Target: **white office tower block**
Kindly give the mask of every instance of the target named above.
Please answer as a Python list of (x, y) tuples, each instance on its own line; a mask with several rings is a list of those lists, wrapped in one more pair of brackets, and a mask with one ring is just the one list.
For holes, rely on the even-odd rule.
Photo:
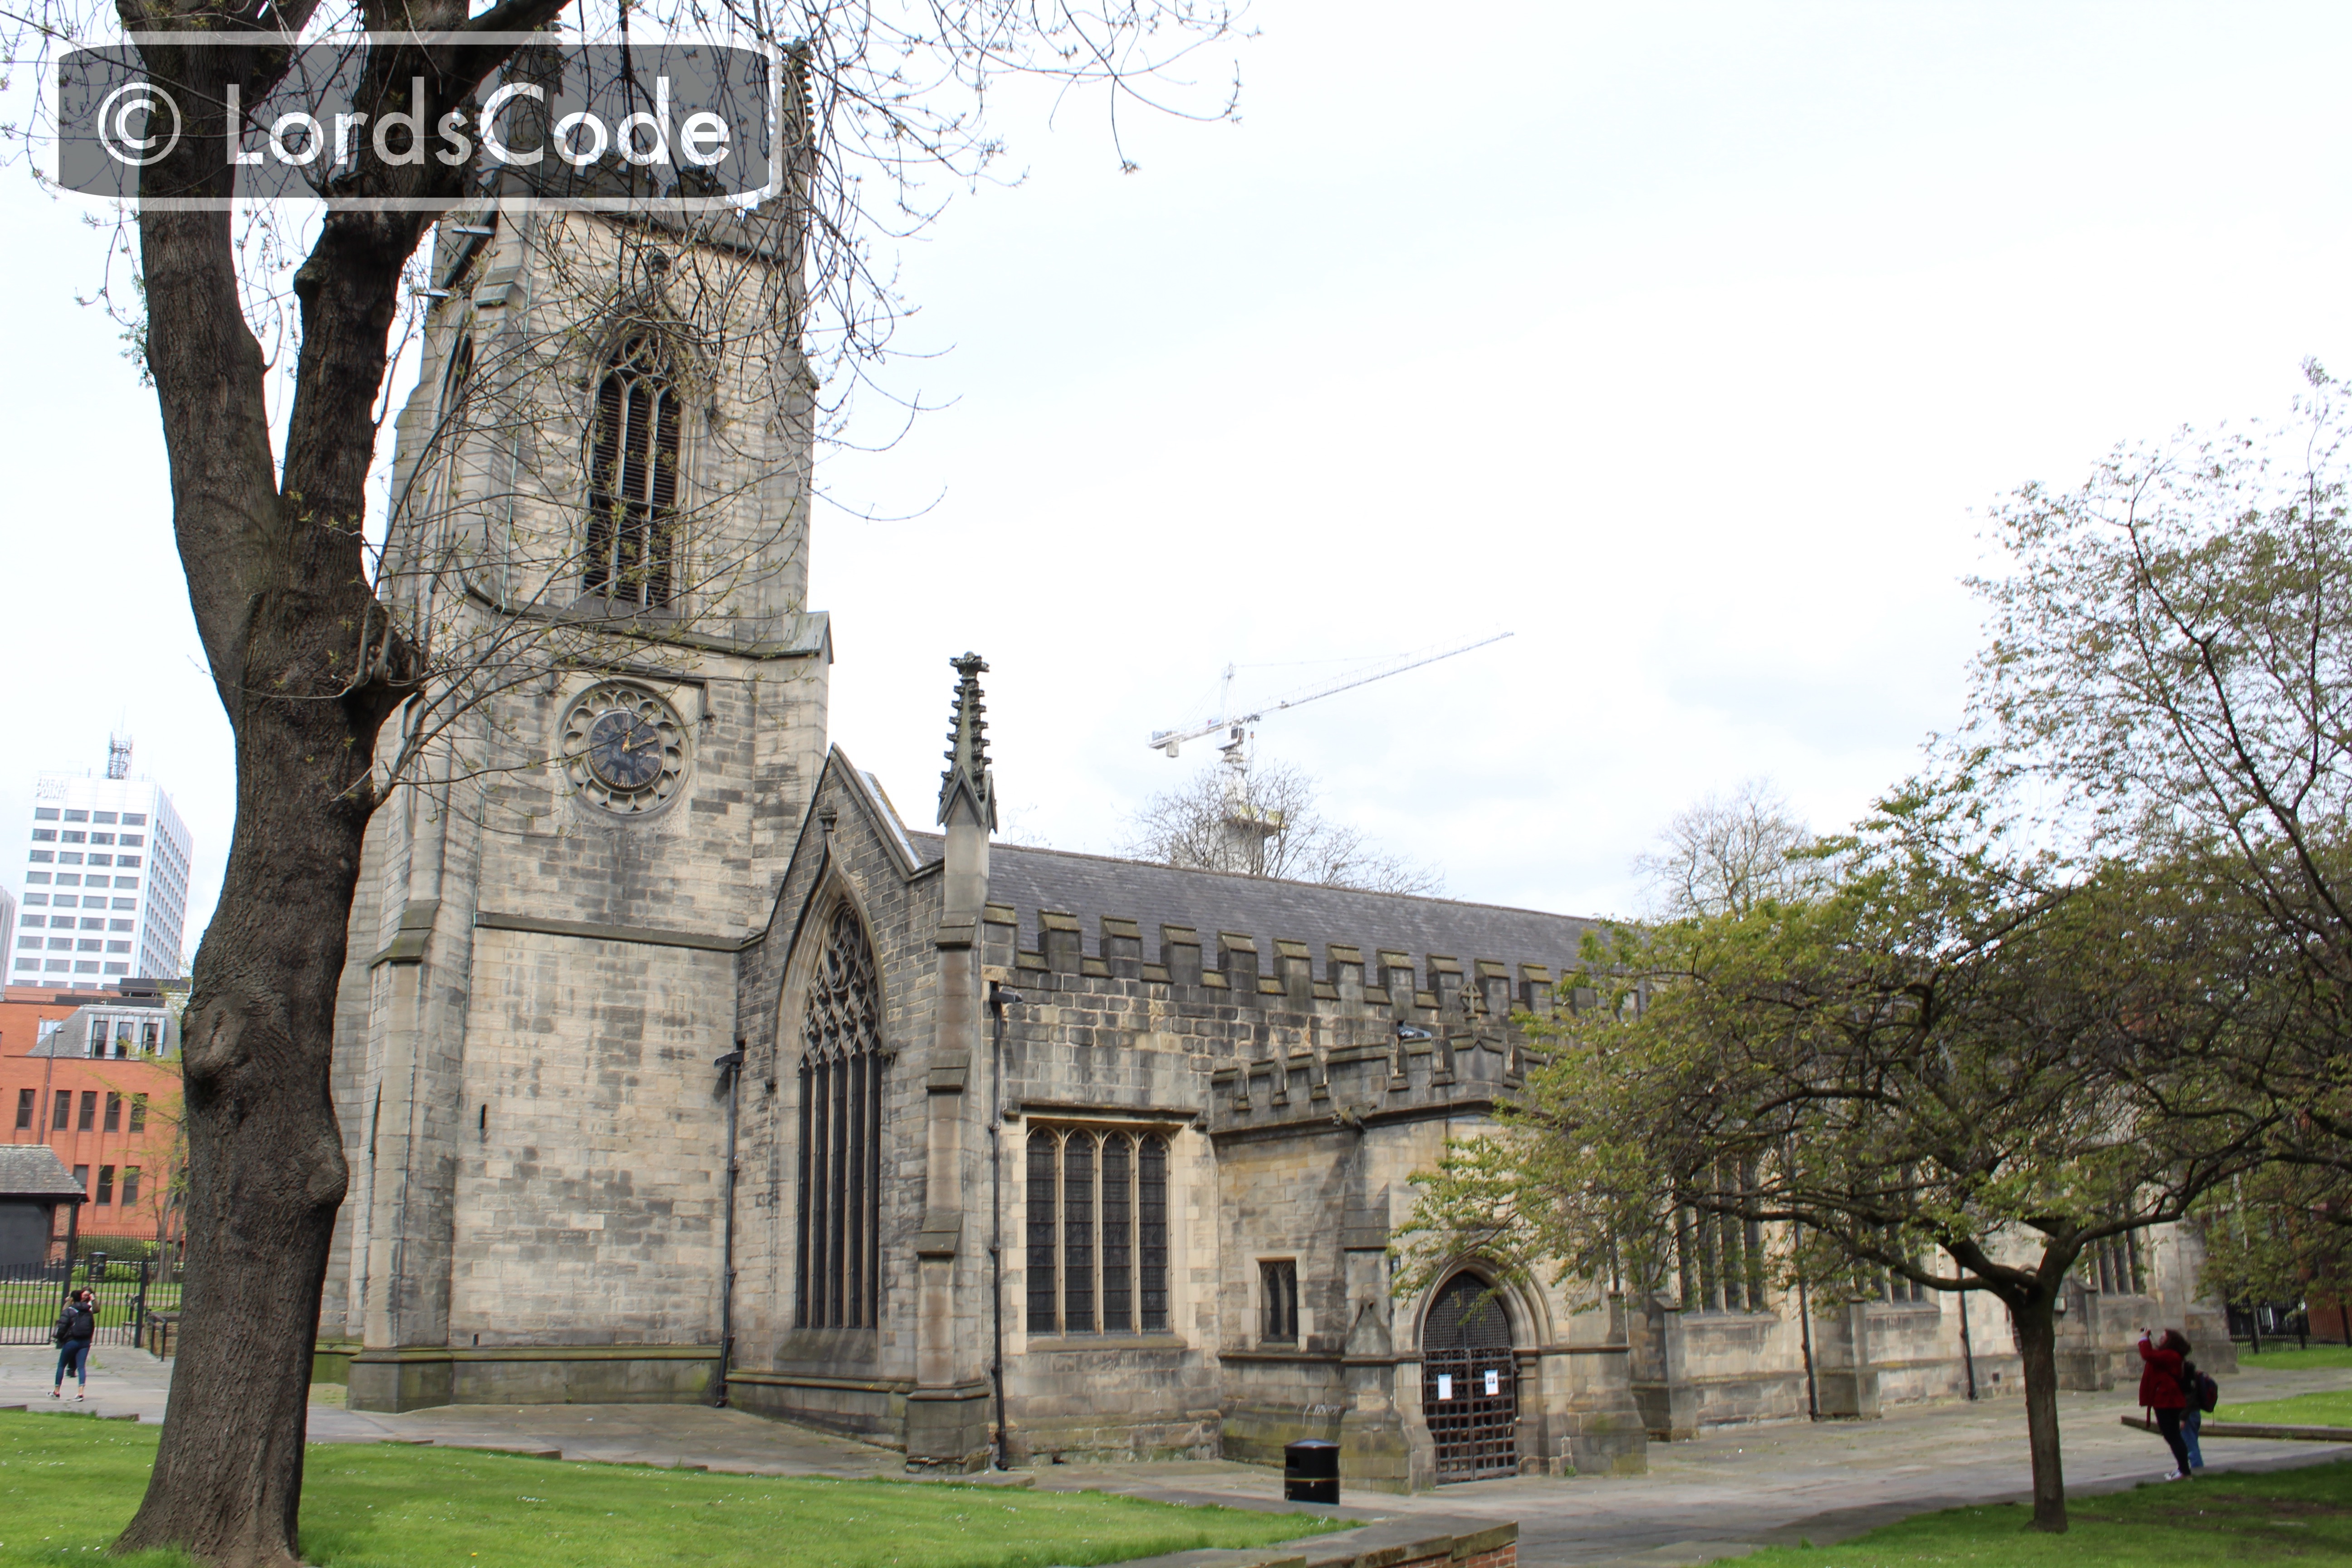
[(164, 790), (150, 780), (45, 772), (37, 780), (34, 808), (20, 849), (22, 899), (5, 978), (14, 984), (101, 986), (130, 976), (168, 977), (179, 974), (193, 847), (191, 835)]

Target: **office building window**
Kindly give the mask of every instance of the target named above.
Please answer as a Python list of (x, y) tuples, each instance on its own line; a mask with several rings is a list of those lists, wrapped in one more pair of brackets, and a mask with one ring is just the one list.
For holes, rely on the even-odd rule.
[(124, 813), (121, 816), (121, 826), (145, 826), (147, 819), (146, 815), (142, 813)]
[(38, 1091), (28, 1088), (18, 1090), (15, 1126), (16, 1130), (29, 1130), (33, 1127)]
[(94, 1130), (97, 1112), (98, 1091), (93, 1090), (81, 1091), (79, 1112), (77, 1130), (86, 1131)]
[(114, 1190), (114, 1167), (110, 1165), (101, 1165), (99, 1170), (98, 1183), (95, 1200), (98, 1205), (112, 1205)]
[(1266, 1260), (1260, 1265), (1263, 1302), (1261, 1340), (1270, 1343), (1297, 1343), (1298, 1335), (1297, 1261), (1293, 1260)]
[(118, 1092), (107, 1091), (102, 1123), (104, 1131), (116, 1131), (120, 1130), (122, 1106), (121, 1095)]
[(1032, 1334), (1168, 1332), (1167, 1139), (1158, 1132), (1032, 1124), (1026, 1145), (1027, 1211), (1025, 1234), (1027, 1328)]
[(139, 1200), (141, 1167), (128, 1166), (123, 1169), (121, 1182), (121, 1203), (125, 1206), (135, 1205)]
[(52, 1130), (57, 1131), (65, 1131), (69, 1129), (72, 1097), (71, 1091), (60, 1089), (54, 1092)]
[(145, 1129), (149, 1100), (148, 1094), (135, 1092), (131, 1098), (128, 1131), (132, 1133), (143, 1132)]
[(89, 1188), (89, 1168), (86, 1163), (73, 1167), (73, 1177), (79, 1186), (87, 1194)]

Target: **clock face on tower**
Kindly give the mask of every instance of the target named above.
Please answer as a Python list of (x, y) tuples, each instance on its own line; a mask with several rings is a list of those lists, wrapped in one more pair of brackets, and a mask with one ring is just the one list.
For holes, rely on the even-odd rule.
[(567, 769), (582, 799), (601, 810), (622, 817), (638, 816), (658, 807), (676, 794), (688, 766), (688, 727), (669, 703), (650, 689), (626, 682), (604, 682), (578, 694), (567, 706), (562, 743)]
[(633, 710), (615, 708), (601, 713), (590, 727), (584, 757), (590, 772), (609, 789), (624, 792), (640, 790), (652, 784), (662, 769), (663, 738), (660, 728)]

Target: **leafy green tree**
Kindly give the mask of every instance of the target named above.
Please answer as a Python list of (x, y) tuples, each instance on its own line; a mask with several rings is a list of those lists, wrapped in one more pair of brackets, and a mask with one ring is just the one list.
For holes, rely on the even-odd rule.
[(1863, 1272), (1991, 1296), (2010, 1310), (2022, 1353), (2037, 1529), (2063, 1531), (2066, 1521), (2056, 1403), (2053, 1310), (2078, 1257), (2094, 1243), (2186, 1216), (2200, 1197), (2260, 1163), (2271, 1117), (2249, 1102), (2229, 1064), (2263, 1018), (2244, 927), (2208, 918), (2198, 882), (2104, 865), (2086, 876), (2005, 852), (1971, 777), (1894, 796), (1852, 837), (1824, 847), (1837, 872), (1801, 896), (1619, 934), (1580, 977), (1600, 1004), (1554, 1026), (1559, 1038), (1496, 1134), (1458, 1142), (1423, 1186), (1403, 1284), (1424, 1283), (1450, 1258), (1475, 1251), (1509, 1269), (1609, 1279), (1638, 1297), (1667, 1291), (1681, 1270), (1711, 1267), (1703, 1241), (1712, 1226), (1755, 1226), (1775, 1279)]
[(2352, 1185), (2340, 1172), (2323, 1165), (2282, 1163), (2252, 1173), (2210, 1194), (2197, 1215), (2206, 1251), (2200, 1284), (2226, 1300), (2249, 1303), (2306, 1303), (2316, 1298), (2352, 1304)]

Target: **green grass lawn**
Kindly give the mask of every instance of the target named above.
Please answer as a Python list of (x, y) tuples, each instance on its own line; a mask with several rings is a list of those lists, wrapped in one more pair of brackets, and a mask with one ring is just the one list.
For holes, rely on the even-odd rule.
[[(1052, 1564), (1094, 1564), (1192, 1548), (1258, 1546), (1340, 1526), (1314, 1516), (1173, 1506), (1095, 1493), (1046, 1494), (985, 1486), (719, 1476), (642, 1467), (587, 1464), (399, 1446), (310, 1445), (306, 1469), (301, 1547), (305, 1561), (327, 1568), (1044, 1568)], [(159, 1428), (66, 1415), (0, 1413), (0, 1564), (56, 1563), (59, 1555), (101, 1552), (135, 1510), (151, 1468)], [(186, 1561), (174, 1552), (106, 1559), (127, 1568), (179, 1568)]]
[(1931, 1563), (1942, 1568), (2202, 1568), (2223, 1563), (2352, 1563), (2352, 1462), (2267, 1474), (2221, 1475), (2189, 1482), (2145, 1484), (2129, 1492), (2070, 1499), (2070, 1531), (2057, 1537), (2026, 1531), (2031, 1510), (2022, 1505), (1973, 1507), (1919, 1516), (1831, 1547), (1769, 1549), (1738, 1560), (1741, 1568), (1886, 1568)]
[(2240, 1363), (2245, 1370), (2275, 1371), (2295, 1371), (2352, 1368), (2352, 1348), (2339, 1345), (2315, 1345), (2306, 1349), (2295, 1349), (2287, 1342), (2270, 1342), (2260, 1357), (2251, 1354), (2242, 1344), (2240, 1348)]
[(2207, 1419), (2212, 1421), (2352, 1427), (2352, 1390), (2308, 1394), (2273, 1400), (2240, 1404), (2222, 1403)]

